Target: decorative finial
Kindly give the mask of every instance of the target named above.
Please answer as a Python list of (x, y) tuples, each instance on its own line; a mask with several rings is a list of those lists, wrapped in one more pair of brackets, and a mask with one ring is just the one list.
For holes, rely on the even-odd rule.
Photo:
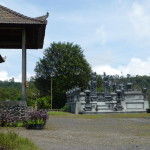
[(45, 18), (46, 20), (49, 16), (49, 13), (47, 12), (46, 16), (45, 14)]

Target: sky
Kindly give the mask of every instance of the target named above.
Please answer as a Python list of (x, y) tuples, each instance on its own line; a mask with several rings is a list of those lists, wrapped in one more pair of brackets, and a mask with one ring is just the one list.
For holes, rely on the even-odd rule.
[[(35, 75), (34, 71), (36, 64), (43, 55), (43, 51), (53, 42), (72, 42), (81, 46), (84, 51), (85, 57), (91, 66), (93, 71), (99, 74), (103, 74), (103, 71), (110, 75), (124, 75), (128, 74), (135, 75), (150, 75), (150, 1), (148, 0), (85, 0), (0, 0), (0, 4), (24, 15), (31, 17), (36, 17), (44, 15), (49, 11), (48, 23), (47, 25), (43, 49), (33, 50), (27, 50), (27, 79), (29, 80), (31, 76)], [(4, 49), (0, 49), (0, 53), (2, 56), (6, 56), (6, 62), (0, 64), (0, 80), (7, 80), (14, 77), (16, 81), (21, 81), (21, 65), (22, 63), (21, 50)]]

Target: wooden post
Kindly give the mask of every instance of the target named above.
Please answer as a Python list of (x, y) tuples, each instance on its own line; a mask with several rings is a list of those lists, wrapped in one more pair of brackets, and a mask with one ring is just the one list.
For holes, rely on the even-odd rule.
[(53, 94), (52, 91), (53, 93), (52, 88), (53, 88), (52, 81), (53, 83), (52, 78), (52, 74), (51, 76), (51, 108), (52, 110), (52, 106), (53, 100), (52, 102), (53, 96)]
[(26, 83), (26, 32), (24, 28), (22, 31), (22, 100), (26, 100), (26, 85), (25, 87)]

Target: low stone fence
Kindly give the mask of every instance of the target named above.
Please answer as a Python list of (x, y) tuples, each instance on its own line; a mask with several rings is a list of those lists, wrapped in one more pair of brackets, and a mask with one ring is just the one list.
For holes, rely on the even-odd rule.
[(0, 101), (0, 111), (1, 115), (3, 113), (9, 113), (9, 115), (13, 117), (14, 116), (21, 118), (26, 116), (27, 114), (27, 105), (26, 101)]

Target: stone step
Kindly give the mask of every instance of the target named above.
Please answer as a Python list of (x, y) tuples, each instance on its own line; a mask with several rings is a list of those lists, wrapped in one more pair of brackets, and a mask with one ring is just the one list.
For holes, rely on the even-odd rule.
[(96, 109), (99, 110), (108, 110), (109, 109), (108, 105), (97, 105)]

